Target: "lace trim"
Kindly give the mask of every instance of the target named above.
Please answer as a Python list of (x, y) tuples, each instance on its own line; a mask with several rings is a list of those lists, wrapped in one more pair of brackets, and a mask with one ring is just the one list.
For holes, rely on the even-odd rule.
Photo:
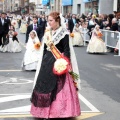
[[(52, 37), (52, 41), (54, 44), (55, 45), (59, 43), (61, 39), (63, 39), (64, 38), (67, 33), (68, 35), (67, 29), (62, 27), (61, 27), (55, 32), (57, 33), (53, 36)], [(45, 36), (44, 39), (45, 39), (45, 43), (47, 43), (47, 37), (51, 35), (50, 31), (48, 31)], [(48, 48), (47, 50), (49, 50)]]
[(54, 90), (47, 94), (43, 93), (40, 93), (38, 90), (34, 89), (32, 95), (31, 99), (30, 99), (34, 106), (37, 107), (49, 107), (54, 100), (56, 100), (56, 95), (63, 89), (66, 79), (65, 81), (66, 77), (66, 74), (62, 75), (58, 77), (57, 85), (54, 89)]
[(63, 39), (64, 38), (66, 34), (68, 34), (66, 29), (61, 27), (60, 27), (57, 32), (55, 36), (53, 36), (53, 41), (55, 45), (59, 43), (61, 39)]
[(32, 95), (31, 102), (35, 105), (33, 106), (40, 107), (49, 107), (51, 103), (51, 93), (47, 94), (41, 94), (34, 90)]

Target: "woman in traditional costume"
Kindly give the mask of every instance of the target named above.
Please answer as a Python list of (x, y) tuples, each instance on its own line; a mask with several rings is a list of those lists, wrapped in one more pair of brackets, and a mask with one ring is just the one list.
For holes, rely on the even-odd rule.
[(24, 33), (25, 34), (27, 30), (27, 25), (28, 27), (26, 19), (24, 17), (21, 22), (20, 31), (20, 33)]
[(72, 40), (73, 46), (83, 46), (83, 38), (81, 30), (80, 32), (79, 24), (77, 22), (76, 25), (74, 27), (73, 31), (74, 37), (72, 37)]
[(23, 60), (22, 65), (22, 69), (25, 70), (36, 70), (37, 68), (37, 66), (40, 54), (40, 44), (39, 39), (35, 30), (32, 30), (29, 35), (29, 37), (28, 41), (26, 45), (26, 50)]
[[(76, 59), (74, 51), (72, 45), (71, 41), (69, 41), (69, 35), (66, 29), (67, 28), (62, 27), (61, 25), (60, 18), (60, 14), (57, 12), (51, 12), (48, 18), (48, 22), (51, 28), (50, 31), (45, 32), (44, 36), (40, 50), (40, 55), (39, 62), (36, 73), (35, 77), (34, 82), (33, 90), (31, 98), (31, 110), (30, 112), (34, 117), (39, 118), (47, 119), (52, 118), (63, 118), (74, 117), (79, 116), (81, 112), (80, 109), (80, 105), (76, 88), (76, 84), (79, 92), (80, 86), (80, 79), (76, 80), (72, 78), (69, 71), (65, 70), (64, 72), (59, 72), (65, 67), (59, 67), (55, 64), (58, 59), (59, 63), (63, 60), (62, 64), (66, 64), (67, 67), (68, 63), (67, 60), (71, 66), (69, 70), (71, 70), (78, 75), (79, 75)], [(62, 59), (65, 58), (64, 60)], [(65, 61), (66, 58), (66, 62)]]
[(90, 53), (106, 53), (107, 51), (107, 49), (105, 43), (102, 39), (102, 34), (99, 28), (99, 25), (96, 25), (92, 33), (92, 35), (91, 40), (90, 40), (88, 45), (87, 48), (87, 52)]

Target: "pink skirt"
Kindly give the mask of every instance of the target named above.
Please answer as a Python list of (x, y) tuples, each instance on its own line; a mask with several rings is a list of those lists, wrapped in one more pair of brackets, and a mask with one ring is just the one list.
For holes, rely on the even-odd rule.
[(66, 76), (66, 80), (63, 88), (58, 94), (57, 93), (56, 100), (52, 102), (51, 106), (47, 107), (35, 107), (32, 103), (31, 107), (31, 111), (30, 112), (34, 117), (39, 118), (62, 118), (75, 117), (80, 115), (81, 114), (80, 105), (78, 97), (77, 92), (72, 79), (70, 75), (68, 73)]

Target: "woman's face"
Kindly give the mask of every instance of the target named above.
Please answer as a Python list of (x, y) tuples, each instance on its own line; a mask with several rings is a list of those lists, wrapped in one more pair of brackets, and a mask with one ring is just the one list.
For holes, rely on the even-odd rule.
[(97, 25), (96, 30), (99, 30), (101, 28), (98, 26)]
[(54, 30), (59, 26), (59, 23), (55, 21), (55, 19), (51, 16), (48, 17), (48, 22), (51, 28)]
[(35, 38), (35, 34), (31, 32), (30, 35), (33, 40)]

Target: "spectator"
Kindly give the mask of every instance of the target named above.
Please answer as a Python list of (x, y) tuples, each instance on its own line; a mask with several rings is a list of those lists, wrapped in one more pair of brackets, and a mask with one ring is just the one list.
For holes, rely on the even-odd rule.
[(118, 26), (117, 19), (115, 18), (112, 19), (112, 24), (110, 30), (114, 31), (118, 31)]

